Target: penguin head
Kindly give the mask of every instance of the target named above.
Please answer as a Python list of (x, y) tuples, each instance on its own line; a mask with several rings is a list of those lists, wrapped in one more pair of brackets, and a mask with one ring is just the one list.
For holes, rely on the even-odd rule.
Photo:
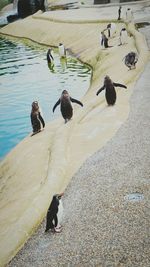
[(107, 74), (104, 79), (107, 80), (111, 80), (109, 76)]
[(63, 197), (64, 193), (63, 192), (59, 194), (58, 195), (58, 199), (61, 199)]
[(54, 198), (55, 198), (59, 200), (61, 199), (64, 194), (65, 193), (62, 193), (54, 195), (53, 199)]
[(32, 109), (33, 111), (37, 111), (39, 108), (38, 101), (34, 101), (32, 104)]
[(66, 98), (70, 97), (69, 96), (69, 94), (67, 90), (63, 90), (62, 92), (62, 96)]
[(48, 52), (51, 53), (52, 49), (50, 48), (49, 47)]
[(107, 25), (107, 29), (111, 28), (111, 23)]
[(107, 74), (104, 79), (104, 84), (107, 86), (109, 86), (112, 82), (109, 76)]

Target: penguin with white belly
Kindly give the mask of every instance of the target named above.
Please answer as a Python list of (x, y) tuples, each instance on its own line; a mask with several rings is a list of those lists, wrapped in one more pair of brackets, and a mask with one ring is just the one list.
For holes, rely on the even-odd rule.
[(127, 44), (128, 34), (126, 28), (122, 28), (120, 32), (120, 45)]
[(66, 50), (63, 44), (61, 43), (59, 43), (58, 50), (59, 50), (59, 54), (60, 58), (65, 58), (66, 56)]
[(46, 227), (45, 232), (47, 232), (49, 230), (53, 231), (55, 233), (60, 233), (62, 229), (61, 224), (60, 224), (62, 219), (63, 211), (63, 207), (61, 199), (63, 195), (63, 193), (59, 194), (54, 195), (47, 212), (46, 221)]
[(132, 22), (133, 20), (133, 13), (131, 9), (132, 8), (128, 8), (126, 12), (126, 18), (127, 22)]

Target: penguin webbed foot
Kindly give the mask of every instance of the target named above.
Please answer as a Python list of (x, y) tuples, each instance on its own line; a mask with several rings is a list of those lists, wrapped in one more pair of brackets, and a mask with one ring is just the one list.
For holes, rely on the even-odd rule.
[(62, 228), (60, 227), (55, 227), (54, 230), (55, 233), (60, 233), (62, 230)]
[(45, 229), (45, 233), (47, 233), (49, 231), (53, 233), (55, 233), (55, 228), (48, 228), (50, 229)]
[(68, 119), (65, 119), (65, 125), (68, 121)]
[(37, 131), (32, 133), (31, 136), (31, 137), (39, 133), (40, 131), (41, 133), (41, 129)]

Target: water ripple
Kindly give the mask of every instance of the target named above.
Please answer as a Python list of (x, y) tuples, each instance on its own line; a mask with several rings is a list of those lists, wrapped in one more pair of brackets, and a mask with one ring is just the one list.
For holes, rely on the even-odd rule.
[(65, 89), (69, 91), (70, 95), (74, 98), (81, 99), (89, 87), (91, 72), (89, 68), (68, 55), (67, 57), (67, 61), (60, 59), (56, 50), (54, 50), (54, 66), (53, 70), (49, 70), (46, 59), (47, 47), (39, 46), (31, 43), (28, 47), (24, 42), (12, 41), (4, 38), (0, 38), (0, 74), (1, 78), (0, 89), (0, 157), (1, 159), (28, 134), (32, 131), (30, 119), (31, 103), (36, 100), (39, 101), (45, 121), (46, 123), (61, 115), (60, 114), (60, 108), (57, 109), (53, 115), (52, 108), (60, 96), (60, 93)]

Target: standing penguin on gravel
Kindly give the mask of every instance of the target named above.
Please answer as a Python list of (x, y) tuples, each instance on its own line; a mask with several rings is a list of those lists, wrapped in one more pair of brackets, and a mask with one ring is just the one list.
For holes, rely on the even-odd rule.
[(104, 85), (97, 91), (96, 95), (98, 96), (98, 95), (102, 90), (106, 89), (105, 94), (106, 100), (109, 106), (110, 105), (114, 105), (116, 101), (116, 94), (115, 87), (120, 87), (127, 88), (126, 86), (118, 83), (114, 83), (110, 78), (109, 76), (105, 76), (104, 81)]
[(56, 108), (60, 103), (60, 107), (61, 113), (65, 121), (66, 124), (72, 117), (73, 115), (73, 109), (71, 103), (72, 102), (76, 103), (82, 106), (83, 108), (83, 104), (80, 101), (75, 99), (70, 96), (67, 90), (63, 90), (63, 91), (60, 98), (59, 99), (56, 103), (53, 108), (53, 112), (54, 112)]
[(63, 209), (62, 202), (61, 204), (61, 199), (63, 195), (63, 193), (59, 194), (54, 195), (50, 205), (47, 212), (46, 223), (46, 227), (45, 231), (46, 233), (49, 229), (57, 233), (61, 232), (60, 217), (61, 217), (60, 214), (62, 215)]

